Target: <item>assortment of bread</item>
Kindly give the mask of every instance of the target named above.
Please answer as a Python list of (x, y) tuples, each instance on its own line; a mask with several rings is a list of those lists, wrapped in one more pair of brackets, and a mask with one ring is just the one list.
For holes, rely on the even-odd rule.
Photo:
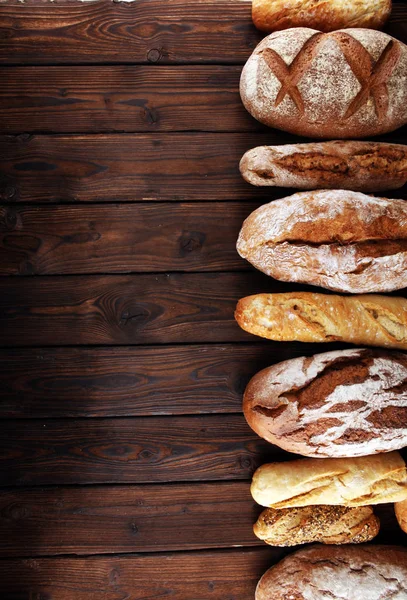
[[(278, 280), (315, 285), (350, 296), (303, 292), (260, 294), (240, 299), (234, 316), (241, 327), (252, 334), (276, 341), (338, 342), (407, 350), (407, 298), (377, 294), (407, 288), (407, 202), (369, 196), (361, 192), (381, 192), (402, 187), (407, 181), (407, 146), (380, 142), (343, 140), (387, 133), (407, 123), (407, 45), (379, 31), (391, 11), (391, 0), (253, 0), (252, 11), (254, 25), (270, 34), (255, 49), (243, 69), (240, 82), (241, 99), (249, 112), (262, 123), (294, 134), (337, 140), (252, 148), (240, 160), (240, 172), (246, 181), (256, 186), (278, 186), (307, 190), (257, 208), (243, 223), (237, 243), (237, 252), (257, 269)], [(273, 546), (288, 546), (316, 542), (329, 545), (296, 552), (265, 573), (257, 586), (256, 600), (317, 600), (330, 597), (346, 600), (407, 599), (407, 552), (404, 548), (350, 545), (338, 551), (337, 544), (360, 544), (374, 539), (381, 525), (371, 505), (393, 502), (400, 527), (407, 533), (407, 465), (397, 450), (407, 446), (407, 354), (375, 348), (355, 348), (290, 359), (262, 370), (251, 379), (244, 393), (243, 410), (249, 426), (266, 441), (308, 458), (261, 465), (254, 474), (250, 491), (255, 501), (265, 508), (254, 525), (254, 535)]]

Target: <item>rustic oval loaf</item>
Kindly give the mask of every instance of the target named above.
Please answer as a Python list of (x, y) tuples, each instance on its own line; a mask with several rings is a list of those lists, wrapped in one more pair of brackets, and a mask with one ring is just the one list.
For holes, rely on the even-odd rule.
[(370, 542), (379, 532), (380, 522), (370, 506), (354, 507), (320, 505), (283, 509), (267, 508), (262, 512), (253, 528), (255, 535), (269, 545), (283, 547), (315, 542), (338, 545), (343, 544)]
[(244, 393), (243, 409), (248, 424), (262, 438), (288, 451), (311, 457), (355, 457), (396, 450), (407, 445), (407, 355), (397, 352), (363, 348), (329, 352), (307, 357), (299, 357), (276, 364), (261, 371), (251, 379)]
[(260, 580), (256, 589), (255, 600), (407, 600), (407, 548), (385, 545), (344, 546), (344, 547), (316, 545), (291, 554), (267, 571)]
[(286, 144), (275, 146), (261, 146), (248, 150), (243, 156), (240, 162), (240, 172), (245, 180), (255, 186), (273, 186), (312, 190), (313, 189), (345, 189), (364, 192), (375, 192), (400, 188), (407, 182), (407, 145), (364, 141), (335, 141), (293, 144)]
[(363, 293), (393, 291), (407, 286), (407, 202), (403, 200), (392, 200), (368, 196), (358, 192), (339, 190), (324, 190), (298, 193), (262, 206), (253, 212), (245, 221), (240, 232), (237, 244), (237, 252), (261, 271), (279, 280), (312, 284), (336, 291), (351, 293)]
[(381, 28), (390, 14), (392, 4), (391, 0), (328, 0), (281, 0), (252, 0), (252, 18), (256, 27), (262, 31), (269, 32), (295, 27), (312, 27), (321, 31), (327, 32), (346, 27), (365, 27), (375, 29)]
[(407, 46), (383, 32), (367, 29), (344, 29), (329, 33), (322, 33), (314, 29), (304, 28), (294, 28), (271, 34), (258, 45), (246, 63), (241, 75), (240, 90), (242, 101), (248, 111), (258, 120), (266, 125), (300, 135), (321, 138), (353, 138), (377, 135), (394, 130), (407, 122)]

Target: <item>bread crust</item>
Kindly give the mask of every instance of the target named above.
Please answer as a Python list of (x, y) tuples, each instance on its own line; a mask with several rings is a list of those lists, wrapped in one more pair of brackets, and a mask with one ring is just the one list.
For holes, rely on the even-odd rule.
[(407, 533), (407, 500), (406, 500), (396, 503), (395, 504), (395, 514), (398, 522), (402, 530), (406, 533)]
[(376, 198), (357, 192), (341, 190), (320, 190), (322, 191), (301, 192), (262, 206), (249, 215), (242, 226), (237, 243), (237, 252), (261, 271), (279, 280), (317, 285), (334, 291), (352, 293), (388, 292), (407, 287), (407, 205), (406, 201)]
[(266, 572), (260, 580), (256, 589), (255, 600), (326, 600), (330, 599), (353, 600), (405, 600), (407, 596), (407, 551), (405, 547), (373, 545), (326, 546), (315, 545), (298, 551), (288, 556)]
[(407, 446), (407, 354), (363, 348), (330, 352), (307, 357), (299, 357), (276, 364), (261, 371), (252, 378), (245, 390), (243, 404), (244, 415), (251, 428), (261, 437), (287, 451), (310, 457), (354, 457), (392, 451)]
[(286, 462), (265, 464), (258, 468), (254, 474), (251, 486), (251, 493), (255, 501), (262, 506), (279, 509), (315, 505), (338, 505), (351, 507), (371, 505), (392, 502), (400, 502), (407, 499), (407, 470), (405, 462), (399, 453), (395, 451), (390, 453), (354, 458), (307, 458)]
[(269, 32), (295, 27), (312, 27), (320, 31), (327, 32), (348, 27), (364, 27), (374, 29), (380, 29), (389, 17), (391, 10), (391, 0), (329, 0), (329, 3), (325, 0), (253, 0), (252, 7), (252, 18), (256, 27), (262, 31)]
[(328, 142), (297, 144), (288, 144), (277, 146), (260, 146), (247, 151), (240, 160), (240, 172), (245, 180), (255, 186), (273, 186), (312, 190), (313, 189), (346, 189), (363, 192), (374, 192), (397, 189), (403, 186), (407, 180), (407, 145), (360, 141), (347, 141), (337, 140)]
[(359, 345), (382, 346), (392, 348), (407, 349), (407, 299), (401, 297), (374, 295), (343, 296), (304, 292), (292, 292), (277, 294), (257, 294), (239, 300), (235, 313), (235, 318), (242, 329), (258, 336), (277, 341), (324, 342), (341, 341)]
[(244, 66), (240, 82), (240, 91), (243, 104), (252, 116), (266, 125), (295, 134), (317, 138), (340, 139), (367, 137), (387, 133), (407, 123), (407, 46), (383, 32), (358, 28), (344, 29), (328, 33), (322, 33), (314, 29), (298, 27), (270, 34), (258, 45)]
[(368, 506), (362, 507), (349, 507), (321, 505), (297, 508), (279, 509), (268, 508), (262, 512), (253, 528), (255, 535), (269, 545), (284, 547), (314, 542), (339, 545), (353, 543), (361, 543), (370, 541), (379, 533), (380, 523), (378, 517), (374, 515), (372, 507)]

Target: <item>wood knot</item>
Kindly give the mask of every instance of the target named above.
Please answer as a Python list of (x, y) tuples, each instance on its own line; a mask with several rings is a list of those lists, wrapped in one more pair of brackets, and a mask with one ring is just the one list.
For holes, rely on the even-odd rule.
[(1, 218), (0, 223), (0, 230), (5, 231), (14, 231), (18, 227), (19, 223), (19, 215), (15, 210), (8, 208), (4, 212)]
[(130, 525), (130, 530), (133, 535), (136, 535), (139, 531), (139, 530), (137, 526), (134, 522), (131, 522)]
[(239, 462), (241, 468), (245, 470), (251, 470), (253, 465), (252, 459), (248, 457), (240, 457)]
[(0, 199), (4, 201), (5, 201), (13, 199), (16, 195), (17, 191), (15, 187), (13, 186), (7, 185), (4, 189), (0, 191)]
[(184, 257), (191, 253), (200, 251), (206, 239), (206, 234), (202, 232), (192, 231), (183, 231), (179, 239), (180, 252), (180, 256)]
[(147, 54), (147, 60), (152, 63), (158, 63), (160, 60), (162, 56), (162, 51), (156, 48), (152, 48), (154, 49), (150, 49)]

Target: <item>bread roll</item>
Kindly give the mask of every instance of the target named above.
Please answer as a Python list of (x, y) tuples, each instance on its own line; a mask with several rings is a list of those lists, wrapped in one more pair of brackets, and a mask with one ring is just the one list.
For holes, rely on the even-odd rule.
[(395, 512), (397, 520), (402, 530), (406, 533), (407, 533), (407, 500), (406, 500), (399, 502), (395, 503)]
[(347, 27), (358, 27), (378, 29), (384, 25), (391, 12), (391, 0), (327, 0), (288, 0), (253, 0), (252, 7), (252, 18), (255, 25), (260, 30), (268, 33), (294, 27), (311, 27), (323, 32), (328, 32)]
[(257, 503), (265, 507), (282, 508), (322, 505), (362, 506), (401, 501), (407, 499), (407, 470), (405, 462), (399, 453), (395, 451), (390, 453), (356, 458), (348, 458), (316, 459), (308, 458), (285, 462), (265, 464), (258, 468), (254, 474), (251, 487), (251, 494)]
[(234, 316), (241, 328), (255, 335), (269, 339), (279, 341), (324, 342), (342, 341), (360, 345), (380, 346), (407, 349), (407, 299), (400, 297), (375, 295), (343, 296), (304, 292), (293, 292), (274, 294), (257, 294), (239, 300)]
[(321, 505), (297, 508), (281, 509), (268, 508), (262, 512), (253, 528), (255, 535), (269, 545), (284, 547), (314, 542), (318, 542), (326, 544), (338, 544), (361, 543), (372, 540), (379, 532), (380, 526), (380, 521), (374, 514), (372, 508), (368, 506), (362, 507), (350, 507)]
[(276, 364), (261, 371), (251, 379), (244, 393), (243, 410), (248, 424), (261, 437), (285, 450), (309, 457), (354, 457), (397, 450), (407, 445), (407, 354), (363, 348), (329, 352), (307, 357), (299, 357)]
[(261, 271), (281, 281), (299, 282), (316, 285), (339, 292), (356, 293), (385, 292), (400, 289), (407, 286), (407, 202), (403, 200), (390, 200), (383, 198), (376, 198), (356, 192), (340, 190), (324, 190), (298, 193), (262, 206), (253, 212), (245, 221), (240, 232), (237, 244), (237, 252)]
[(291, 554), (267, 571), (259, 581), (255, 595), (256, 600), (407, 600), (407, 551), (404, 547), (372, 545), (336, 547), (315, 545)]
[(240, 162), (240, 172), (246, 181), (256, 186), (273, 186), (303, 189), (345, 189), (364, 192), (376, 192), (400, 188), (407, 182), (407, 145), (372, 142), (346, 141), (331, 141), (327, 142), (298, 144), (288, 144), (277, 146), (260, 146), (246, 152)]
[(326, 33), (307, 28), (294, 28), (274, 33), (264, 39), (256, 48), (243, 68), (240, 84), (240, 92), (243, 103), (251, 115), (266, 125), (295, 134), (317, 138), (358, 138), (377, 135), (392, 131), (407, 123), (407, 46), (395, 39), (381, 32), (368, 29), (347, 29)]

